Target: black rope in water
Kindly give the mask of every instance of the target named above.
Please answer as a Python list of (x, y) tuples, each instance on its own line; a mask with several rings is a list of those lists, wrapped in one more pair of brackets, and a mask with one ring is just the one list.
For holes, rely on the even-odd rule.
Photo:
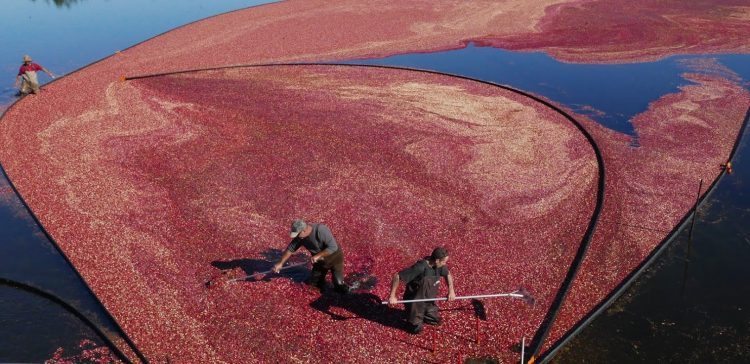
[(3, 285), (28, 292), (46, 299), (60, 306), (80, 320), (93, 331), (105, 344), (109, 349), (117, 358), (126, 363), (133, 363), (109, 338), (102, 330), (98, 328), (95, 324), (79, 311), (62, 299), (53, 294), (33, 286), (20, 282), (0, 277), (0, 285)]
[(74, 266), (72, 262), (55, 240), (44, 227), (40, 220), (32, 210), (7, 174), (1, 162), (0, 164), (0, 178), (5, 178), (8, 184), (11, 188), (16, 196), (24, 207), (39, 229), (44, 235), (50, 243), (67, 263), (86, 288), (96, 302), (103, 308), (104, 312), (115, 325), (119, 334), (142, 363), (148, 364), (149, 362), (144, 355), (121, 327), (117, 321), (110, 313), (96, 295), (83, 277)]

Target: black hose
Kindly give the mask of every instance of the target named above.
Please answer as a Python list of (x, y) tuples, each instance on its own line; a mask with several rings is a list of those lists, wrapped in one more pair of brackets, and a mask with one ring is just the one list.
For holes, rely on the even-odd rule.
[(93, 331), (104, 343), (115, 356), (123, 362), (128, 363), (132, 363), (124, 353), (110, 340), (108, 336), (83, 314), (75, 308), (57, 296), (34, 286), (6, 278), (0, 277), (0, 285), (3, 285), (22, 290), (44, 298), (60, 306), (80, 320)]
[[(558, 350), (575, 336), (592, 321), (596, 317), (609, 307), (616, 299), (622, 295), (625, 291), (666, 249), (681, 231), (687, 226), (687, 222), (696, 211), (691, 208), (667, 235), (637, 267), (629, 274), (601, 301), (585, 316), (578, 321), (573, 327), (554, 343), (550, 347), (550, 349), (539, 356), (539, 362), (546, 362), (551, 359)], [(740, 143), (750, 120), (750, 106), (747, 111), (742, 125), (736, 137), (734, 145), (729, 156), (728, 161), (732, 161), (735, 157)], [(727, 173), (724, 169), (706, 190), (697, 205), (700, 205), (715, 190), (718, 183)]]
[(134, 343), (129, 337), (95, 294), (81, 274), (76, 269), (67, 255), (63, 251), (54, 239), (44, 227), (36, 215), (31, 209), (8, 176), (1, 162), (0, 164), (0, 178), (5, 178), (15, 194), (28, 212), (29, 214), (41, 231), (52, 245), (70, 266), (71, 270), (75, 273), (94, 299), (103, 309), (103, 311), (114, 324), (120, 335), (139, 359), (140, 359), (142, 363), (148, 363), (148, 361), (144, 355), (138, 349)]

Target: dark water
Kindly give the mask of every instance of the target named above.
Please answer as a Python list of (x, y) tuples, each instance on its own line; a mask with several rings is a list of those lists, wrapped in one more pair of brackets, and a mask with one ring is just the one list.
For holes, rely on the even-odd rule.
[[(716, 191), (701, 209), (691, 248), (689, 264), (685, 263), (687, 239), (681, 235), (646, 273), (608, 310), (596, 319), (555, 358), (561, 362), (650, 362), (656, 360), (683, 362), (747, 361), (750, 317), (750, 285), (743, 283), (750, 270), (746, 263), (750, 257), (750, 229), (744, 223), (750, 220), (750, 199), (746, 185), (749, 176), (748, 148), (744, 144), (735, 163), (736, 173), (723, 180)], [(471, 46), (464, 49), (426, 54), (410, 54), (352, 63), (397, 65), (441, 71), (508, 85), (535, 93), (588, 115), (612, 129), (633, 134), (630, 118), (647, 109), (648, 104), (688, 83), (680, 74), (692, 70), (684, 61), (714, 58), (749, 82), (750, 78), (750, 55), (737, 55), (672, 57), (656, 62), (616, 65), (561, 64), (542, 53), (520, 53)], [(188, 22), (214, 14), (263, 2), (234, 0), (81, 0), (75, 1), (16, 0), (3, 2), (3, 11), (0, 15), (0, 74), (6, 74), (7, 86), (11, 85), (23, 54), (29, 54), (53, 72), (63, 74), (159, 33)], [(103, 327), (113, 331), (113, 324), (70, 267), (41, 233), (25, 211), (13, 202), (0, 204), (0, 277), (23, 281), (57, 294)], [(72, 351), (81, 338), (95, 339), (90, 331), (74, 317), (45, 300), (15, 289), (0, 286), (0, 361), (39, 361), (49, 357), (58, 346)], [(13, 89), (0, 87), (0, 105), (13, 102)]]
[[(53, 294), (73, 306), (105, 331), (114, 331), (115, 327), (96, 300), (89, 294), (85, 286), (68, 264), (40, 230), (18, 200), (0, 204), (0, 277), (9, 280), (33, 286)], [(67, 350), (73, 350), (81, 339), (87, 338), (102, 343), (83, 323), (61, 307), (45, 298), (5, 285), (0, 285), (0, 362), (17, 361), (42, 361), (49, 358), (59, 346)], [(0, 181), (0, 188), (6, 186), (5, 181)]]
[(75, 348), (84, 339), (100, 342), (99, 337), (79, 319), (58, 305), (48, 300), (40, 299), (37, 295), (15, 288), (0, 285), (0, 318), (2, 339), (0, 357), (0, 362), (42, 362), (50, 358), (57, 347), (71, 350)]
[(750, 195), (747, 184), (750, 179), (750, 147), (746, 133), (735, 161), (735, 174), (723, 179), (709, 200), (700, 209), (688, 255), (688, 231), (683, 232), (654, 265), (647, 270), (624, 295), (565, 347), (555, 360), (561, 363), (604, 363), (662, 362), (677, 363), (750, 363), (750, 286), (746, 282), (750, 274), (750, 229), (747, 224), (750, 219)]

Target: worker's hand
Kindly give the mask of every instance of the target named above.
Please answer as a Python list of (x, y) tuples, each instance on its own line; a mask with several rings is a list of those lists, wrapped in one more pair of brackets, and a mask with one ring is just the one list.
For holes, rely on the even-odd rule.
[(390, 305), (396, 305), (398, 300), (396, 296), (391, 295), (389, 298), (388, 303)]
[(320, 260), (322, 259), (322, 257), (318, 255), (315, 255), (311, 256), (311, 263), (314, 264)]
[(272, 271), (275, 273), (279, 273), (282, 267), (282, 265), (280, 261), (279, 263), (277, 263), (272, 267)]
[(456, 299), (456, 297), (455, 292), (449, 292), (448, 297), (448, 301), (452, 301)]

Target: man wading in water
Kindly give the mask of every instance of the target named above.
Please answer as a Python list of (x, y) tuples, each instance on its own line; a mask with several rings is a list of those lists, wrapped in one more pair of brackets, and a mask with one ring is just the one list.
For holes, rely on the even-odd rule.
[[(439, 291), (440, 278), (445, 277), (448, 287), (448, 301), (454, 300), (456, 296), (454, 289), (453, 279), (446, 264), (449, 257), (446, 248), (439, 247), (434, 249), (431, 255), (394, 275), (392, 281), (389, 300), (389, 304), (395, 305), (397, 301), (396, 292), (400, 281), (405, 281), (406, 287), (403, 300), (422, 299), (435, 299)], [(415, 334), (421, 333), (424, 323), (437, 326), (442, 322), (435, 302), (405, 303), (408, 321), (411, 326), (410, 331)]]
[(23, 63), (20, 68), (14, 84), (14, 86), (18, 88), (20, 83), (19, 91), (21, 95), (25, 95), (31, 93), (35, 94), (39, 92), (40, 87), (36, 71), (42, 71), (48, 74), (50, 78), (54, 79), (56, 77), (52, 73), (43, 67), (33, 62), (30, 56), (26, 55), (23, 58)]
[(300, 246), (304, 246), (311, 253), (311, 261), (313, 265), (311, 276), (307, 282), (310, 285), (316, 286), (322, 290), (325, 284), (325, 277), (329, 270), (333, 272), (333, 282), (336, 291), (342, 293), (348, 293), (350, 289), (345, 283), (343, 278), (344, 258), (343, 252), (337, 243), (330, 230), (326, 225), (318, 223), (308, 224), (301, 219), (293, 220), (291, 227), (290, 236), (292, 239), (282, 257), (273, 267), (273, 271), (277, 273), (280, 271), (284, 264)]

